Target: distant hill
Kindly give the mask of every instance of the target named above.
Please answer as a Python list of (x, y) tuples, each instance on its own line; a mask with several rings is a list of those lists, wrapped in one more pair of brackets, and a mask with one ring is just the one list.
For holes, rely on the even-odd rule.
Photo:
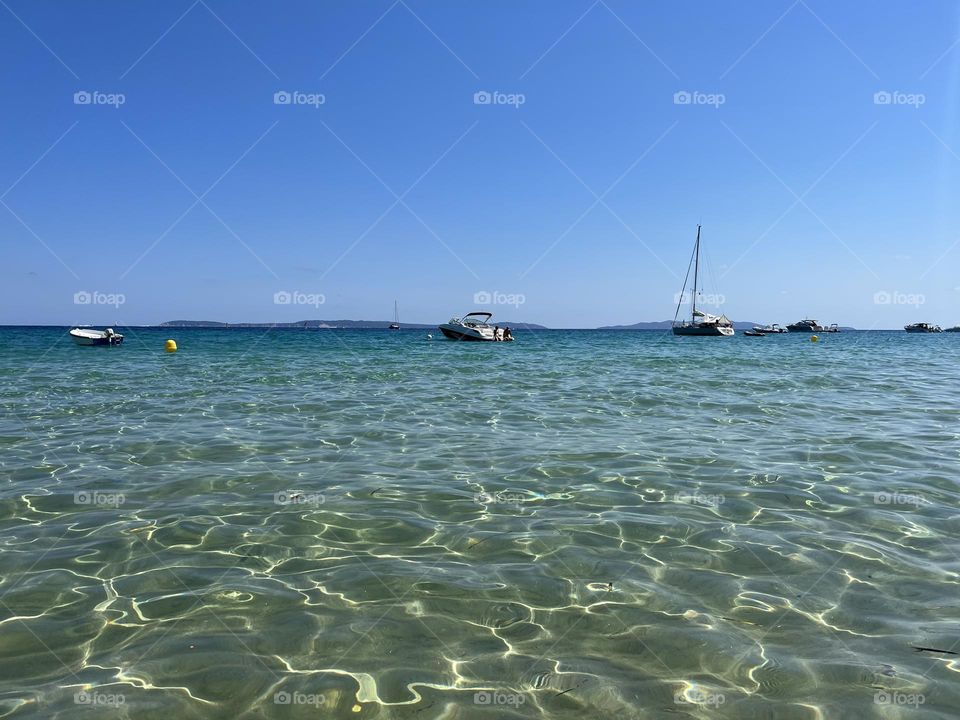
[[(243, 328), (307, 329), (386, 329), (392, 321), (342, 320), (308, 320), (285, 323), (227, 323), (215, 321), (181, 320), (162, 322), (158, 327), (171, 328), (218, 328), (222, 329)], [(548, 329), (543, 326), (530, 323), (497, 321), (496, 324), (502, 327), (507, 326), (517, 330), (540, 329)], [(402, 329), (435, 329), (439, 323), (434, 324), (400, 323)]]

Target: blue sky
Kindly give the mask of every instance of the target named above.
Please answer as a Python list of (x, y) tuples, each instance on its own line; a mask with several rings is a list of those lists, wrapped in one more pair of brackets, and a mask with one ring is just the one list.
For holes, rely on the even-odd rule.
[(960, 8), (955, 1), (836, 3), (818, 0), (747, 2), (459, 2), (424, 0), (255, 4), (214, 0), (155, 3), (4, 0), (0, 9), (0, 152), (0, 324), (152, 324), (166, 320), (287, 321), (311, 318), (387, 319), (398, 299), (403, 321), (436, 322), (473, 309), (489, 294), (496, 317), (565, 328), (671, 318), (699, 221), (708, 262), (706, 291), (735, 319), (785, 323), (805, 316), (866, 328), (893, 328), (918, 319), (960, 325), (958, 178), (960, 174)]

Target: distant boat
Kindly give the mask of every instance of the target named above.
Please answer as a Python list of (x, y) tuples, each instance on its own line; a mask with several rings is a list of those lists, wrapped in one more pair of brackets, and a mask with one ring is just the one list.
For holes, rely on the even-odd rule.
[(840, 332), (840, 328), (839, 328), (838, 324), (834, 323), (828, 327), (823, 331), (825, 332), (832, 333), (836, 333)]
[(816, 320), (806, 319), (787, 325), (787, 330), (790, 332), (824, 332), (826, 328), (820, 325)]
[(782, 328), (777, 324), (771, 324), (773, 325), (760, 326), (756, 326), (751, 330), (761, 333), (765, 335), (770, 334), (784, 334), (788, 331)]
[[(695, 247), (680, 296), (672, 327), (673, 335), (688, 336), (734, 336), (734, 330), (732, 322), (724, 315), (713, 315), (697, 310), (696, 304), (699, 293), (699, 266), (701, 226), (698, 225)], [(694, 270), (691, 319), (677, 322), (680, 310), (686, 291), (686, 282), (689, 277), (691, 265)]]
[(943, 332), (939, 326), (924, 322), (919, 322), (905, 326), (905, 331), (909, 333), (939, 333)]
[(388, 329), (394, 330), (398, 330), (400, 329), (398, 309), (397, 303), (395, 300), (394, 318), (394, 322), (390, 324)]
[(90, 346), (102, 345), (109, 346), (120, 345), (123, 341), (123, 335), (114, 332), (113, 328), (108, 328), (104, 330), (97, 330), (86, 328), (73, 328), (68, 332), (77, 345)]
[(743, 335), (751, 337), (765, 337), (766, 333), (756, 328), (744, 331)]

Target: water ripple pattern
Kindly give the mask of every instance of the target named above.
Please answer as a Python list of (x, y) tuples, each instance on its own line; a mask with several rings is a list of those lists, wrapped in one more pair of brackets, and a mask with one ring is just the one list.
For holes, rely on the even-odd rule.
[[(657, 332), (520, 332), (513, 344), (464, 344), (427, 338), (425, 332), (123, 329), (128, 341), (120, 348), (76, 348), (62, 328), (3, 329), (0, 337), (0, 718), (601, 718), (947, 718), (960, 706), (960, 492), (960, 336), (877, 332), (731, 339), (679, 338)], [(165, 337), (177, 338), (179, 353), (162, 353)]]

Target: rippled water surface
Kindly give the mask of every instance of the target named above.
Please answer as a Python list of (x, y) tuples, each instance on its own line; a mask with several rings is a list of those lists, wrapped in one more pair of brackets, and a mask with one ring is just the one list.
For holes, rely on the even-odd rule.
[[(424, 331), (129, 330), (121, 348), (76, 348), (62, 329), (0, 329), (0, 716), (158, 718), (956, 718), (960, 704), (960, 336), (877, 333), (725, 339), (679, 338), (657, 332), (520, 332), (514, 344), (465, 344), (427, 338)], [(166, 337), (177, 338), (179, 353), (162, 352)]]

